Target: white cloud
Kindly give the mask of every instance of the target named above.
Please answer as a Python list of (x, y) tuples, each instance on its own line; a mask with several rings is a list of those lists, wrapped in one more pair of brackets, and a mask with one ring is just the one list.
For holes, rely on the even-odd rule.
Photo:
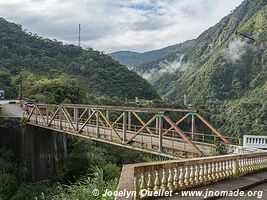
[(248, 47), (248, 43), (244, 40), (241, 40), (240, 38), (236, 38), (229, 44), (228, 48), (223, 51), (223, 54), (224, 58), (233, 62), (236, 62), (242, 59), (242, 56), (245, 55), (246, 52)]
[(143, 73), (139, 72), (139, 75), (148, 80), (151, 81), (155, 78), (158, 78), (163, 75), (173, 75), (178, 72), (182, 72), (186, 70), (188, 66), (188, 63), (184, 62), (183, 57), (184, 59), (184, 55), (176, 55), (180, 58), (172, 62), (166, 61), (168, 60), (163, 61), (159, 64), (159, 68), (153, 68)]
[(203, 31), (218, 22), (224, 16), (240, 4), (242, 0), (143, 0), (46, 0), (10, 0), (8, 1), (0, 0), (0, 16), (9, 20), (21, 24), (27, 29), (44, 37), (55, 38), (70, 43), (77, 44), (77, 35), (78, 23), (82, 24), (82, 42), (83, 46), (91, 46), (97, 49), (109, 52), (119, 50), (126, 50), (144, 51), (159, 48), (184, 41), (196, 37)]

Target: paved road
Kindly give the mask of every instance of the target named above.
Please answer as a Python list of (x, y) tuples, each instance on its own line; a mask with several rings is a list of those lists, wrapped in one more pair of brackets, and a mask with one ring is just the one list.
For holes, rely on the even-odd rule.
[[(18, 105), (18, 100), (2, 100), (1, 99), (0, 104), (2, 108), (0, 114), (0, 116), (5, 117), (23, 117), (25, 115), (25, 111)], [(10, 104), (10, 102), (15, 102), (15, 104)]]
[[(255, 199), (263, 200), (267, 200), (267, 170), (261, 171), (255, 173), (249, 174), (235, 178), (227, 179), (219, 181), (214, 183), (193, 188), (185, 190), (186, 192), (179, 191), (177, 195), (175, 194), (171, 197), (163, 197), (158, 199), (163, 200), (202, 200), (210, 199), (225, 200), (257, 200)], [(233, 195), (226, 195), (222, 197), (212, 194), (214, 192), (224, 192), (226, 191), (234, 191)], [(190, 193), (187, 191), (191, 191)], [(240, 193), (244, 192), (244, 194)], [(185, 194), (184, 196), (181, 194)]]
[[(255, 186), (249, 189), (244, 191), (246, 195), (245, 197), (224, 197), (218, 199), (220, 200), (254, 200), (259, 199), (266, 200), (267, 198), (267, 182), (264, 183), (256, 186)], [(251, 195), (253, 196), (250, 196)]]

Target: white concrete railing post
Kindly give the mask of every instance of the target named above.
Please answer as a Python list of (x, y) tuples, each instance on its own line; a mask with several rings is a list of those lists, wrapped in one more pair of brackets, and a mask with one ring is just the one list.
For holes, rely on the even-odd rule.
[(267, 136), (250, 135), (244, 135), (243, 138), (243, 147), (249, 148), (266, 149), (267, 149)]
[(150, 191), (182, 190), (195, 187), (200, 185), (204, 185), (224, 179), (237, 177), (245, 174), (254, 172), (262, 169), (267, 168), (267, 152), (257, 152), (248, 154), (228, 155), (213, 157), (196, 158), (178, 161), (168, 161), (137, 164), (133, 166), (131, 165), (134, 169), (135, 178), (140, 180), (135, 182), (140, 184), (135, 187), (137, 193), (140, 198), (145, 197), (140, 193), (140, 189), (146, 189)]

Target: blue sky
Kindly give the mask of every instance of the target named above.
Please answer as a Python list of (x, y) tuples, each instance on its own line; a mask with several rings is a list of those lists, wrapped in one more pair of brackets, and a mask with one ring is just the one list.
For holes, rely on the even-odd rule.
[(185, 41), (196, 37), (202, 32), (219, 21), (223, 17), (228, 14), (240, 4), (243, 0), (11, 0), (7, 1), (0, 1), (0, 16), (10, 21), (22, 24), (24, 29), (44, 37), (54, 38), (67, 43), (77, 44), (78, 32), (78, 24), (82, 24), (82, 33), (81, 35), (83, 47), (91, 47), (108, 53), (120, 50), (129, 50), (141, 52), (159, 48)]

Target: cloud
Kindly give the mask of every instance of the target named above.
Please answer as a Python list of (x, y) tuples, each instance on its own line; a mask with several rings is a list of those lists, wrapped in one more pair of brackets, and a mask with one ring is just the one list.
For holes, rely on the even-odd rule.
[(151, 80), (155, 78), (153, 77), (157, 77), (157, 78), (163, 75), (173, 75), (178, 72), (182, 72), (186, 70), (188, 66), (188, 63), (184, 62), (183, 57), (184, 59), (184, 55), (176, 55), (179, 56), (179, 59), (172, 62), (166, 61), (168, 60), (163, 61), (159, 64), (159, 68), (153, 68), (143, 73), (139, 72), (139, 75), (148, 80)]
[(244, 40), (239, 39), (241, 38), (236, 38), (229, 44), (228, 48), (223, 51), (223, 55), (225, 59), (229, 60), (234, 63), (242, 59), (242, 56), (245, 55), (249, 46), (249, 44)]
[(6, 19), (23, 25), (23, 28), (44, 37), (54, 38), (69, 43), (77, 44), (78, 23), (82, 25), (82, 45), (85, 47), (89, 46), (106, 52), (110, 52), (118, 50), (123, 50), (146, 51), (163, 47), (196, 37), (203, 31), (218, 22), (224, 16), (240, 4), (242, 0), (148, 0), (57, 0), (12, 0), (8, 1), (0, 1), (0, 12), (2, 17)]

